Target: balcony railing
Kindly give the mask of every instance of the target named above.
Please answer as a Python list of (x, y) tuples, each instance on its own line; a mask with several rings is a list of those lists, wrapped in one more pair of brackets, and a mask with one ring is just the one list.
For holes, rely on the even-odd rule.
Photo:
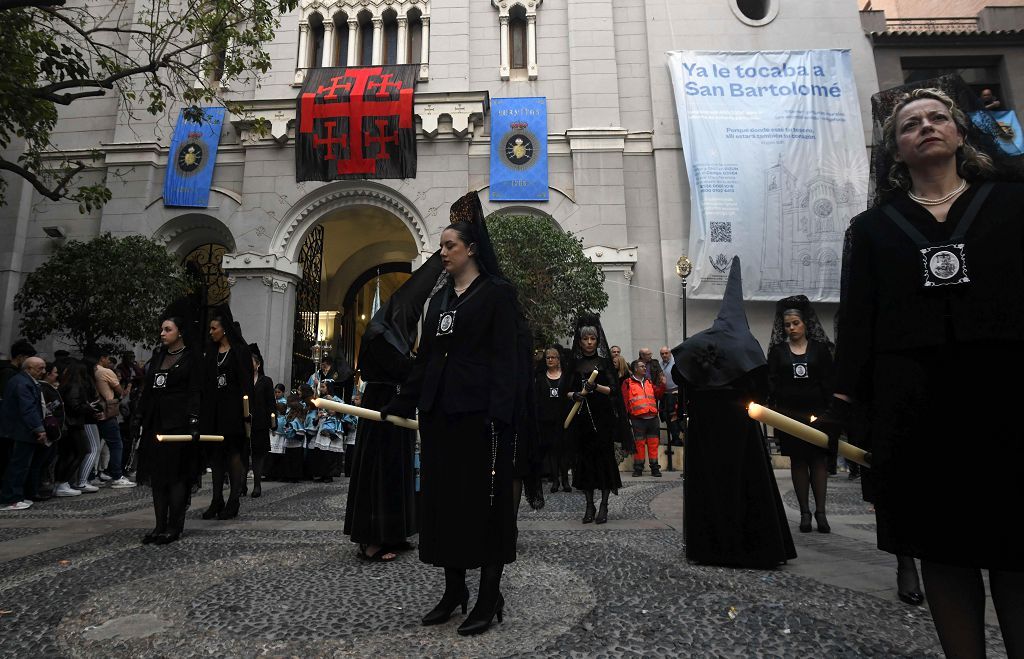
[(944, 17), (942, 18), (886, 18), (886, 32), (978, 32), (978, 26), (977, 17)]

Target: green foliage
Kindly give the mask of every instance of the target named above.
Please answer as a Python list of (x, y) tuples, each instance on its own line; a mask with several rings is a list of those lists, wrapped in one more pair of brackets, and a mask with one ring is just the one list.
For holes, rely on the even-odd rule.
[[(51, 200), (73, 200), (86, 213), (110, 200), (110, 191), (103, 182), (76, 186), (76, 175), (98, 162), (94, 153), (89, 159), (60, 153), (50, 138), (59, 120), (57, 106), (112, 93), (121, 97), (118, 106), (132, 120), (136, 108), (153, 115), (164, 113), (175, 101), (185, 104), (189, 118), (201, 118), (200, 106), (217, 104), (237, 113), (239, 105), (224, 98), (225, 85), (231, 81), (253, 81), (258, 87), (260, 76), (270, 70), (271, 57), (262, 45), (273, 39), (281, 14), (297, 7), (297, 0), (118, 0), (98, 5), (79, 0), (69, 7), (66, 0), (0, 0), (0, 152), (15, 144), (17, 157), (0, 156), (0, 170), (11, 171), (31, 183), (38, 193)], [(0, 178), (0, 205), (5, 204), (5, 181)]]
[(598, 312), (607, 306), (608, 296), (603, 289), (604, 275), (600, 267), (592, 262), (583, 252), (582, 240), (563, 232), (547, 219), (528, 215), (495, 215), (488, 218), (488, 230), (503, 272), (515, 286), (538, 347), (552, 343), (572, 334), (576, 317), (582, 312)]
[(54, 334), (66, 336), (82, 350), (102, 342), (151, 343), (154, 338), (157, 317), (169, 303), (184, 293), (186, 286), (184, 271), (162, 245), (142, 236), (114, 237), (106, 233), (87, 242), (71, 241), (60, 247), (47, 262), (27, 277), (15, 299), (14, 308), (21, 316), (20, 326), (22, 335), (33, 341)]

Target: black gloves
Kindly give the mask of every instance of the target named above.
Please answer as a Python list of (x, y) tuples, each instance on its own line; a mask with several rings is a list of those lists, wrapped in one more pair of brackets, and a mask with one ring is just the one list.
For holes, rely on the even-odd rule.
[(574, 392), (572, 395), (572, 401), (577, 402), (585, 400), (585, 397), (579, 392)]
[(829, 466), (830, 473), (835, 473), (838, 445), (839, 440), (841, 435), (848, 430), (852, 415), (852, 406), (849, 402), (833, 396), (826, 410), (822, 412), (820, 416), (811, 423), (812, 427), (822, 431), (828, 436)]
[(191, 437), (193, 442), (199, 442), (200, 438), (199, 421), (198, 416), (194, 415), (189, 415), (189, 425)]
[(396, 397), (383, 406), (380, 411), (382, 420), (386, 420), (388, 416), (395, 416), (410, 419), (416, 419), (416, 405), (413, 401), (405, 400), (400, 397)]
[(596, 390), (597, 385), (588, 381), (584, 381), (583, 385), (584, 389), (588, 394)]

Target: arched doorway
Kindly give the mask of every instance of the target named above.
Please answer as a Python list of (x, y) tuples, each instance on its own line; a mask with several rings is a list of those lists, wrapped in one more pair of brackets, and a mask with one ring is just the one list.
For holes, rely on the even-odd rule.
[[(314, 357), (330, 356), (336, 364), (344, 363), (356, 369), (360, 339), (372, 315), (374, 295), (379, 285), (381, 303), (385, 302), (407, 277), (420, 253), (419, 244), (403, 221), (388, 209), (376, 205), (353, 203), (325, 214), (304, 236), (304, 262), (317, 263), (315, 271), (305, 271), (298, 290), (309, 289), (316, 279), (316, 301), (300, 296), (296, 309), (296, 327), (316, 327), (311, 345), (305, 340), (311, 337), (296, 335), (293, 339), (293, 380), (303, 381), (312, 373)], [(312, 244), (318, 241), (321, 246), (319, 255), (309, 253)]]

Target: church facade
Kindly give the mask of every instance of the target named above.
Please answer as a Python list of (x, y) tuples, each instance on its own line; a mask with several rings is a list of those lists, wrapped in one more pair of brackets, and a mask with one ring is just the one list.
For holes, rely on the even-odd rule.
[[(48, 233), (86, 241), (102, 232), (149, 235), (208, 274), (212, 291), (230, 302), (248, 340), (260, 342), (270, 376), (287, 380), (296, 353), (306, 358), (310, 341), (295, 340), (300, 324), (310, 330), (317, 349), (351, 360), (377, 285), (386, 297), (408, 271), (435, 250), (452, 202), (469, 190), (479, 191), (486, 213), (535, 214), (582, 238), (588, 254), (604, 269), (610, 302), (602, 316), (610, 340), (632, 355), (641, 346), (676, 345), (682, 338), (684, 317), (690, 333), (709, 326), (719, 303), (691, 300), (685, 316), (674, 264), (687, 251), (690, 217), (689, 193), (666, 52), (677, 49), (741, 51), (836, 48), (850, 49), (866, 138), (870, 144), (870, 95), (879, 88), (872, 39), (855, 0), (305, 0), (284, 20), (269, 48), (274, 64), (257, 86), (224, 89), (227, 95), (245, 102), (250, 114), (225, 119), (208, 208), (165, 207), (162, 194), (176, 109), (164, 117), (131, 119), (114, 97), (79, 102), (62, 114), (57, 142), (65, 152), (100, 150), (88, 177), (105, 178), (114, 196), (103, 208), (83, 216), (75, 205), (47, 203), (22, 182), (11, 177), (7, 206), (0, 209), (0, 225), (11, 243), (0, 250), (0, 344), (6, 348), (18, 334), (12, 300), (24, 276), (48, 258), (57, 243)], [(418, 158), (416, 178), (296, 183), (295, 165), (295, 98), (311, 68), (363, 64), (417, 64), (414, 110)], [(489, 202), (490, 98), (543, 97), (547, 103), (549, 194), (544, 202)], [(793, 259), (818, 259), (821, 277), (837, 278), (836, 255), (801, 254), (799, 240), (806, 233), (842, 230), (827, 224), (831, 209), (844, 202), (843, 181), (808, 181), (799, 189), (787, 189), (785, 163), (766, 163), (765, 195), (794, 235), (780, 258), (780, 279)], [(770, 331), (772, 304), (751, 304), (751, 328), (765, 342)], [(269, 133), (254, 132), (252, 116), (269, 121)]]

